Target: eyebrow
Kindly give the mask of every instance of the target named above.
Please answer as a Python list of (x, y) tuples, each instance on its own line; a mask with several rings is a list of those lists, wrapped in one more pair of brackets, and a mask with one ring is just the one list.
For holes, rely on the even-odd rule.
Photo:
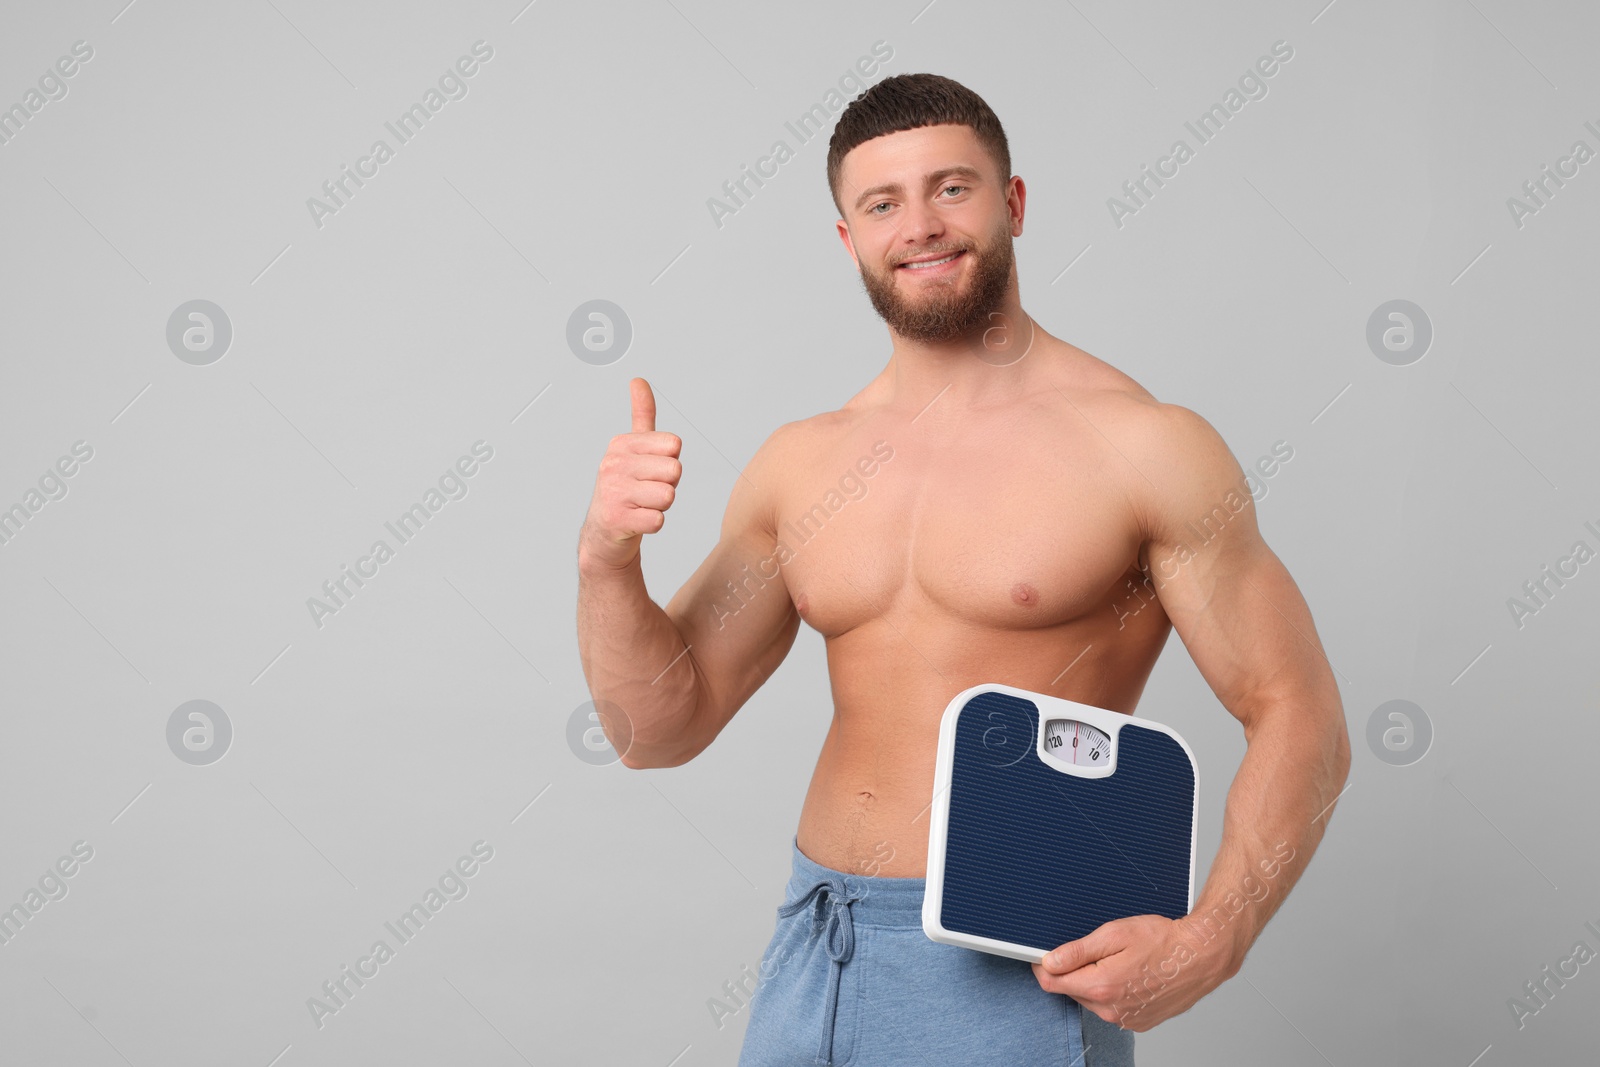
[[(928, 185), (936, 184), (949, 177), (958, 176), (981, 181), (982, 175), (980, 171), (973, 167), (965, 165), (952, 165), (941, 168), (930, 173), (925, 180)], [(880, 195), (902, 193), (904, 188), (898, 183), (888, 183), (872, 187), (861, 193), (855, 201), (853, 207), (858, 210), (870, 199)]]

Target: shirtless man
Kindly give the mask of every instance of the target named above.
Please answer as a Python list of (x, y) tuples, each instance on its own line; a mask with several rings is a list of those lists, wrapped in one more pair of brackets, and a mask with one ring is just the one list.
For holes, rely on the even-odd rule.
[[(604, 724), (628, 768), (673, 768), (700, 754), (787, 655), (802, 620), (824, 636), (834, 710), (793, 842), (794, 869), (751, 1006), (740, 1067), (794, 1062), (1131, 1065), (1133, 1035), (1184, 1011), (1231, 976), (1311, 858), (1348, 773), (1349, 747), (1339, 694), (1299, 588), (1259, 534), (1247, 480), (1222, 439), (1199, 414), (1156, 399), (1130, 377), (1039, 327), (1021, 307), (1011, 241), (1023, 233), (1025, 191), (994, 113), (966, 87), (932, 74), (904, 74), (877, 83), (840, 114), (827, 166), (840, 237), (893, 341), (888, 365), (840, 409), (778, 427), (735, 481), (716, 547), (663, 610), (647, 594), (639, 557), (642, 535), (660, 530), (680, 476), (680, 437), (657, 429), (649, 384), (632, 379), (633, 431), (612, 438), (579, 539), (578, 643), (591, 696), (620, 708)], [(1222, 842), (1190, 915), (1176, 921), (1151, 914), (1110, 922), (1034, 964), (929, 941), (919, 927), (940, 713), (959, 690), (991, 680), (1131, 715), (1172, 628), (1222, 704), (1242, 725), (1249, 747), (1227, 794)]]

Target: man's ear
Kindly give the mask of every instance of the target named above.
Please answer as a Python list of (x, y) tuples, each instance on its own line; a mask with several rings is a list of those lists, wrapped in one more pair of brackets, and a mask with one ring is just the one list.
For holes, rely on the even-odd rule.
[(848, 227), (842, 218), (836, 221), (836, 228), (839, 236), (847, 251), (850, 255), (857, 270), (860, 271), (859, 260), (854, 250)]
[(1020, 176), (1013, 175), (1007, 184), (1007, 198), (1008, 212), (1011, 216), (1013, 237), (1022, 236), (1023, 218), (1025, 210), (1026, 190), (1025, 184)]

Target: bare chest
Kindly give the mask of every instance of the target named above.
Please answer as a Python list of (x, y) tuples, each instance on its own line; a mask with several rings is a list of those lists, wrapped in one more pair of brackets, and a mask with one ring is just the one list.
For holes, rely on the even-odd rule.
[(1116, 470), (1095, 441), (1069, 435), (1041, 436), (1023, 424), (1010, 431), (967, 436), (959, 445), (929, 445), (910, 434), (863, 433), (816, 448), (779, 492), (776, 516), (780, 563), (801, 618), (826, 637), (837, 637), (869, 621), (914, 613), (924, 622), (930, 613), (980, 629), (1026, 629), (1061, 625), (1099, 607), (1136, 562), (1140, 539)]

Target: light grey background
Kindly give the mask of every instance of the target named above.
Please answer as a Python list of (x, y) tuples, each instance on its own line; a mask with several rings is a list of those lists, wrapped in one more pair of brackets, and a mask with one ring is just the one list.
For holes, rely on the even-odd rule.
[[(1600, 162), (1591, 162), (1520, 228), (1506, 201), (1600, 123), (1599, 13), (1578, 2), (935, 3), (742, 5), (715, 0), (347, 5), (106, 0), (86, 5), (7, 4), (0, 34), (0, 106), (11, 106), (79, 39), (94, 54), (0, 151), (0, 507), (15, 504), (80, 439), (94, 454), (1, 550), (0, 906), (10, 907), (80, 840), (94, 855), (0, 952), (0, 1059), (7, 1064), (734, 1064), (745, 1016), (718, 1029), (707, 1006), (770, 937), (801, 799), (831, 711), (821, 638), (805, 628), (786, 662), (708, 751), (684, 768), (638, 772), (583, 762), (567, 745), (568, 718), (588, 697), (576, 654), (574, 543), (607, 438), (628, 428), (628, 377), (656, 385), (660, 427), (682, 435), (686, 470), (665, 530), (644, 544), (651, 594), (663, 604), (711, 548), (735, 474), (775, 425), (836, 407), (881, 367), (889, 345), (833, 232), (822, 137), (802, 146), (785, 130), (881, 39), (894, 49), (883, 73), (938, 71), (978, 90), (1003, 119), (1030, 198), (1018, 255), (1024, 305), (1048, 328), (1211, 420), (1246, 466), (1283, 440), (1295, 449), (1260, 503), (1261, 527), (1306, 594), (1342, 688), (1355, 755), (1350, 784), (1310, 870), (1231, 983), (1137, 1041), (1141, 1064), (1566, 1064), (1594, 1058), (1600, 963), (1587, 966), (1519, 1030), (1506, 1001), (1600, 926), (1600, 840), (1595, 823), (1600, 563), (1589, 564), (1519, 628), (1506, 601), (1600, 525), (1593, 334)], [(1174, 638), (1140, 706), (1189, 740), (1202, 766), (1202, 862), (1212, 858), (1243, 737)], [(479, 439), (495, 451), (427, 527), (319, 629), (305, 605)], [(1279, 39), (1295, 56), (1145, 207), (1118, 228), (1106, 205)], [(479, 839), (495, 852), (428, 926), (319, 1029), (306, 1005)], [(306, 204), (479, 39), (494, 56), (338, 213), (315, 225)], [(1393, 298), (1421, 305), (1436, 334), (1424, 359), (1397, 368), (1367, 349), (1367, 316)], [(1364, 741), (1372, 709), (1399, 697), (1423, 707), (1436, 734), (1421, 762), (1389, 766)], [(225, 758), (201, 767), (176, 758), (165, 733), (174, 708), (200, 698), (224, 708), (234, 733)], [(634, 337), (623, 359), (595, 367), (567, 349), (567, 317), (592, 298), (625, 308)], [(219, 362), (191, 366), (167, 347), (168, 316), (195, 298), (225, 309), (234, 338)], [(705, 202), (782, 137), (796, 156), (720, 229)]]

